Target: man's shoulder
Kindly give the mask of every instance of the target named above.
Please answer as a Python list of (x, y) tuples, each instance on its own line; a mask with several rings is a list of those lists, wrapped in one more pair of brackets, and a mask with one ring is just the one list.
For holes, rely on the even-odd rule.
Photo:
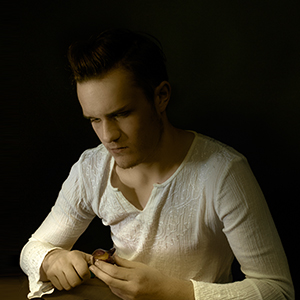
[(107, 150), (103, 145), (104, 144), (100, 144), (100, 145), (94, 148), (88, 149), (86, 150), (82, 153), (78, 162), (80, 164), (84, 167), (89, 167), (96, 168), (107, 163), (108, 160), (110, 160), (111, 156)]
[(105, 148), (103, 144), (99, 144), (98, 146), (91, 148), (87, 149), (81, 154), (81, 158), (84, 159), (90, 159), (96, 156), (100, 155), (104, 155), (108, 154), (108, 152), (106, 148)]
[(198, 133), (196, 135), (196, 139), (195, 144), (194, 153), (197, 153), (197, 156), (207, 160), (211, 159), (226, 162), (230, 162), (234, 160), (240, 160), (240, 159), (244, 160), (245, 158), (242, 154), (232, 147), (220, 141), (202, 134)]

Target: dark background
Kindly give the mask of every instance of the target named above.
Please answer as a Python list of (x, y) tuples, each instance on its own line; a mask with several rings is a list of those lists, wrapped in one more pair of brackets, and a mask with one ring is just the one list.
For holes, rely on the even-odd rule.
[[(11, 14), (13, 32), (11, 36), (12, 78), (10, 85), (6, 85), (7, 93), (6, 102), (13, 103), (4, 117), (10, 129), (9, 145), (4, 155), (3, 202), (1, 212), (1, 228), (5, 231), (1, 235), (1, 275), (12, 275), (21, 273), (18, 263), (21, 248), (47, 215), (55, 201), (62, 183), (66, 178), (72, 165), (84, 150), (95, 146), (99, 143), (88, 122), (83, 119), (74, 88), (71, 83), (66, 54), (69, 44), (75, 39), (113, 26), (145, 31), (154, 35), (161, 41), (168, 60), (168, 69), (173, 90), (169, 111), (170, 120), (176, 126), (197, 131), (226, 143), (246, 156), (265, 195), (287, 255), (294, 280), (299, 267), (296, 255), (299, 251), (299, 226), (298, 219), (300, 150), (299, 137), (300, 122), (299, 35), (299, 10), (296, 6), (297, 1), (167, 1), (162, 0), (140, 1), (136, 0), (84, 1), (28, 1), (21, 6), (13, 4)], [(110, 247), (109, 233), (99, 220), (94, 220), (90, 229), (79, 239), (76, 247), (86, 252), (99, 247)]]

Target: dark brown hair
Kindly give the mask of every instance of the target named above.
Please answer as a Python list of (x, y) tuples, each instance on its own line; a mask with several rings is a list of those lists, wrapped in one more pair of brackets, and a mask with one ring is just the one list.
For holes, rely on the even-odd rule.
[(133, 74), (135, 82), (143, 89), (147, 98), (153, 100), (154, 90), (162, 81), (168, 81), (168, 76), (166, 68), (166, 59), (158, 40), (150, 35), (142, 34), (123, 29), (109, 29), (85, 41), (79, 41), (72, 44), (69, 48), (68, 57), (75, 81), (80, 83), (90, 79), (102, 76), (111, 70), (120, 67), (129, 71)]

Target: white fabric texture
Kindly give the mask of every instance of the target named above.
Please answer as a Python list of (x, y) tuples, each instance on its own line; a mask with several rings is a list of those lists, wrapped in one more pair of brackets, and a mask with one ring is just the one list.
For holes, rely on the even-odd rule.
[[(57, 200), (49, 215), (23, 248), (21, 255), (21, 267), (29, 277), (31, 294), (27, 297), (31, 298), (35, 295), (41, 295), (49, 283), (42, 283), (39, 279), (39, 272), (42, 261), (47, 252), (54, 247), (70, 249), (95, 216), (101, 218), (104, 225), (110, 226), (112, 239), (119, 256), (130, 260), (142, 262), (176, 278), (192, 280), (196, 300), (228, 299), (263, 300), (294, 299), (294, 291), (287, 261), (282, 245), (263, 195), (251, 171), (246, 159), (233, 149), (205, 136), (195, 133), (195, 139), (185, 159), (175, 173), (163, 184), (154, 184), (150, 198), (144, 210), (139, 210), (129, 202), (117, 188), (112, 187), (110, 180), (111, 172), (114, 165), (114, 160), (102, 144), (96, 148), (85, 151), (72, 169), (60, 192)], [(240, 282), (231, 282), (231, 265), (235, 255), (247, 279)]]

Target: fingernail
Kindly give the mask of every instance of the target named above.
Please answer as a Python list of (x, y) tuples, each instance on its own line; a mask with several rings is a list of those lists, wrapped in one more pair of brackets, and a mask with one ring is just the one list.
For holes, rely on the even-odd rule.
[(100, 267), (101, 264), (100, 263), (97, 259), (94, 264), (98, 267)]

